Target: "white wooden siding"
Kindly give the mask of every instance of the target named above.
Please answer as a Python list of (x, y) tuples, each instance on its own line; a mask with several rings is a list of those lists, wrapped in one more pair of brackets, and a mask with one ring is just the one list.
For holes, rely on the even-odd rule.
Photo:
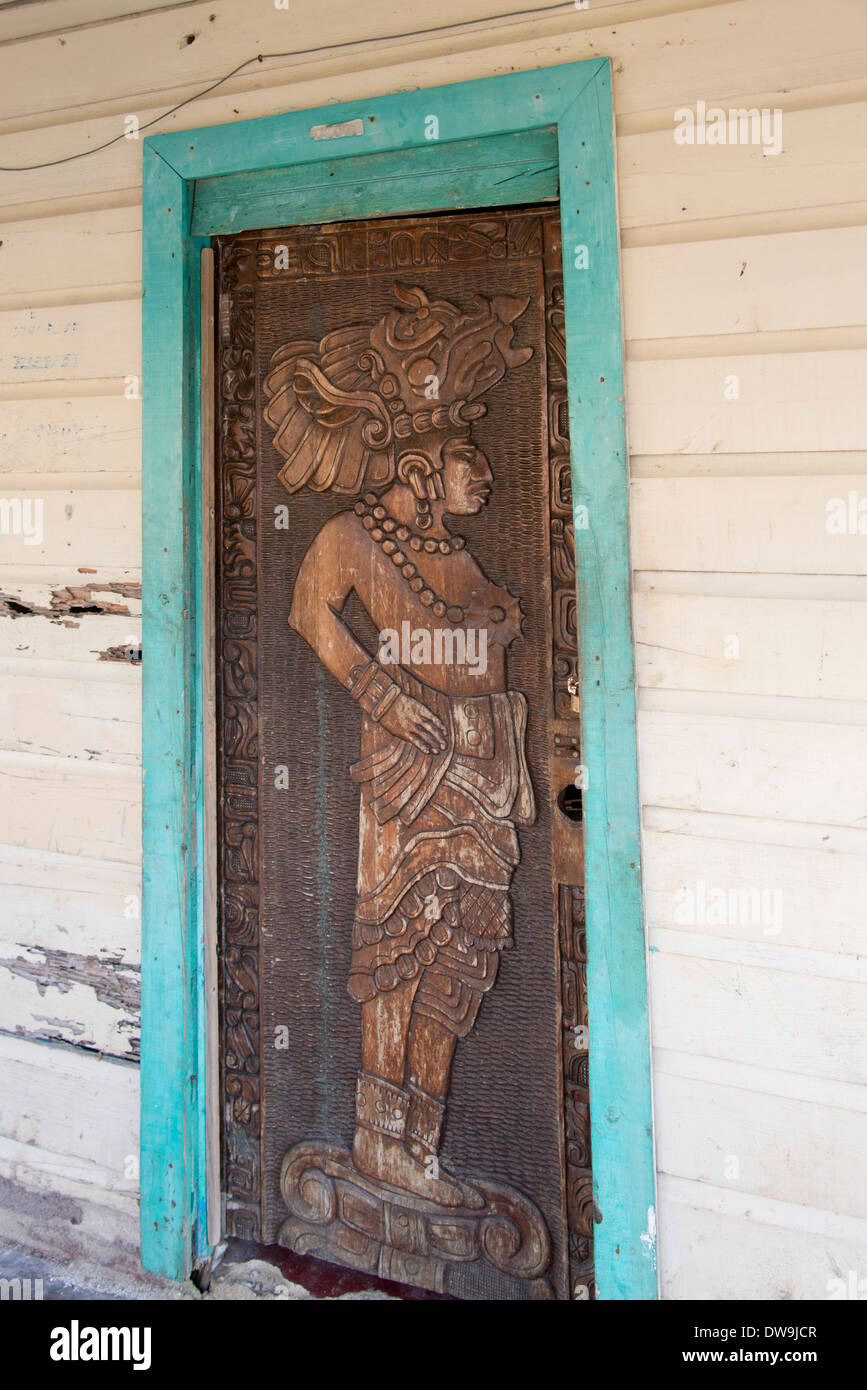
[[(79, 0), (74, 25), (60, 0), (0, 13), (0, 164), (47, 162), (117, 137), (130, 113), (143, 125), (256, 53), (324, 46), (321, 53), (256, 64), (156, 127), (175, 130), (605, 54), (613, 58), (622, 232), (644, 868), (650, 953), (663, 1294), (676, 1298), (821, 1298), (839, 1270), (865, 1269), (867, 1229), (860, 1171), (865, 1144), (863, 922), (867, 869), (867, 700), (865, 536), (828, 534), (828, 499), (867, 494), (867, 81), (867, 8), (856, 0), (599, 0), (589, 8), (486, 23), (503, 0), (442, 0), (435, 24), (480, 23), (400, 40), (387, 35), (435, 21), (417, 2), (398, 13), (389, 1), (285, 11), (228, 0), (171, 6), (151, 0)], [(139, 818), (138, 670), (116, 655), (138, 633), (140, 409), (127, 380), (139, 373), (140, 144), (126, 139), (85, 159), (0, 177), (0, 496), (43, 498), (46, 532), (40, 546), (0, 536), (0, 939), (0, 990), (7, 1036), (0, 1036), (0, 1173), (116, 1210), (134, 1201), (117, 1165), (135, 1146), (134, 1064), (134, 1042), (128, 990), (137, 961)], [(782, 108), (783, 152), (773, 157), (755, 146), (678, 146), (672, 138), (674, 110), (697, 103)], [(782, 891), (781, 921), (683, 920), (677, 902), (698, 884), (722, 892)], [(96, 1100), (86, 1113), (69, 1108), (78, 1081)], [(75, 593), (84, 590), (99, 611), (75, 614)], [(118, 972), (116, 993), (103, 989), (97, 967)]]

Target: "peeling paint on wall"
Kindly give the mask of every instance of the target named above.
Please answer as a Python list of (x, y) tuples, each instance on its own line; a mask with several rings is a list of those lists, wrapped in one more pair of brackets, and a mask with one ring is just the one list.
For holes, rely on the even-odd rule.
[(642, 1251), (650, 1261), (654, 1271), (657, 1266), (657, 1231), (655, 1206), (648, 1207), (647, 1228), (641, 1235)]
[(132, 644), (108, 647), (97, 654), (100, 661), (127, 662), (134, 665), (142, 663), (142, 649), (140, 643), (136, 645)]
[[(60, 995), (68, 994), (78, 987), (90, 989), (98, 1002), (117, 1012), (118, 1017), (110, 1023), (110, 1032), (117, 1037), (117, 1047), (108, 1050), (128, 1059), (139, 1059), (140, 970), (137, 966), (125, 964), (119, 956), (84, 956), (56, 948), (16, 946), (11, 948), (22, 954), (4, 956), (0, 964), (11, 975), (31, 982), (44, 1000), (49, 989), (57, 990)], [(15, 1034), (37, 1040), (59, 1038), (86, 1049), (105, 1051), (105, 1046), (94, 1042), (96, 1036), (85, 1023), (69, 1017), (38, 1013), (31, 1009), (27, 1013), (35, 1026), (31, 1028), (19, 1022), (15, 1028)]]
[[(103, 582), (76, 586), (70, 586), (52, 590), (50, 606), (42, 606), (8, 593), (0, 593), (0, 617), (43, 616), (51, 621), (71, 625), (67, 620), (71, 615), (108, 614), (134, 616), (128, 603), (115, 601), (115, 598), (141, 600), (141, 583), (117, 582)], [(106, 657), (105, 659), (131, 659), (124, 657)]]

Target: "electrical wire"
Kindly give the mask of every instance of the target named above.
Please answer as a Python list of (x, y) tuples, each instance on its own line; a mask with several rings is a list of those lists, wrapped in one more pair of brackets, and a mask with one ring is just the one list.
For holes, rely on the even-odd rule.
[[(250, 65), (277, 59), (302, 57), (370, 44), (404, 40), (480, 24), (490, 24), (512, 19), (520, 19), (566, 9), (575, 9), (574, 0), (519, 11), (444, 24), (403, 33), (344, 41), (333, 44), (283, 52), (256, 55), (242, 62), (222, 77), (141, 126), (137, 130), (147, 130), (188, 105), (208, 95)], [(26, 172), (57, 166), (98, 153), (129, 137), (125, 131), (100, 145), (57, 159), (34, 164), (17, 166), (0, 166), (0, 172)]]

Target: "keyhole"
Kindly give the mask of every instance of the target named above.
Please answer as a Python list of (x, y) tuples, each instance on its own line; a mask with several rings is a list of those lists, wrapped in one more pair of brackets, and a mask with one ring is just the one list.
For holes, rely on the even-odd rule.
[(573, 783), (568, 783), (560, 792), (557, 799), (558, 806), (562, 812), (569, 820), (580, 823), (583, 819), (583, 799), (581, 790), (575, 787)]

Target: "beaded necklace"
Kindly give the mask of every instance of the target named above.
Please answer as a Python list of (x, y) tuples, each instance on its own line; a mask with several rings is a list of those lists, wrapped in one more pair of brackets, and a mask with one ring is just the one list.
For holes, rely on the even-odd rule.
[(378, 501), (376, 494), (368, 493), (353, 508), (371, 537), (390, 558), (422, 605), (429, 608), (438, 619), (444, 617), (452, 624), (462, 623), (466, 615), (465, 609), (458, 605), (450, 605), (427, 586), (417, 571), (417, 567), (400, 546), (406, 544), (413, 552), (439, 553), (445, 555), (464, 549), (466, 542), (462, 536), (454, 536), (440, 540), (422, 537), (390, 515)]

